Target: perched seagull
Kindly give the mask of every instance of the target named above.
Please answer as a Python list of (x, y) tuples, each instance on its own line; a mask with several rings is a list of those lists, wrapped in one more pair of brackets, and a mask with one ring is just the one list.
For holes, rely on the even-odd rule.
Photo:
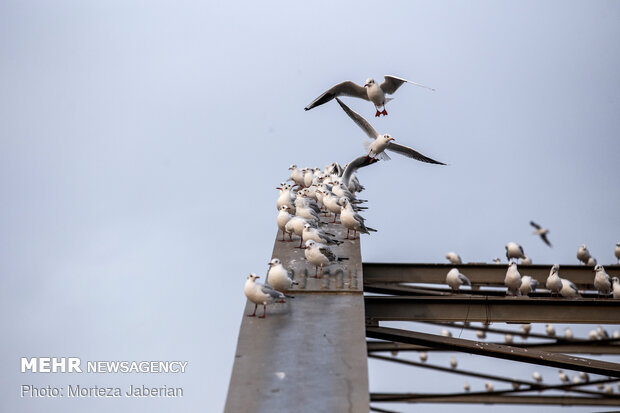
[(340, 262), (349, 258), (341, 258), (336, 255), (328, 246), (321, 244), (317, 243), (313, 240), (309, 240), (304, 244), (306, 245), (305, 254), (306, 259), (312, 264), (315, 265), (315, 277), (318, 277), (318, 268), (321, 267), (321, 274), (323, 274), (323, 267), (335, 262)]
[(300, 244), (298, 248), (302, 248), (303, 238), (304, 225), (309, 224), (313, 227), (317, 227), (317, 223), (313, 220), (309, 220), (298, 216), (293, 216), (285, 225), (285, 231), (289, 233), (289, 234), (294, 233), (300, 237)]
[(313, 228), (310, 224), (304, 224), (302, 237), (305, 241), (309, 240), (313, 240), (316, 242), (328, 245), (338, 245), (343, 242), (333, 238), (335, 235), (326, 232), (322, 230), (317, 228)]
[(604, 387), (604, 392), (607, 394), (613, 394), (613, 389), (610, 384), (606, 384)]
[(292, 186), (287, 184), (283, 184), (275, 189), (280, 190), (280, 194), (277, 201), (277, 209), (279, 210), (282, 205), (289, 205), (294, 211), (294, 203), (296, 196), (295, 192), (292, 191)]
[(562, 282), (559, 276), (559, 264), (554, 264), (551, 269), (548, 277), (546, 281), (546, 287), (550, 292), (552, 296), (554, 292), (559, 295), (560, 291), (562, 288)]
[(549, 231), (548, 229), (544, 229), (533, 221), (530, 221), (530, 225), (534, 227), (535, 229), (536, 230), (532, 234), (539, 235), (545, 244), (546, 244), (550, 247), (553, 247), (547, 238), (547, 233), (548, 235)]
[[(290, 213), (291, 208), (287, 205), (282, 205), (278, 214), (277, 219), (277, 223), (278, 227), (282, 232), (282, 241), (285, 241), (286, 225), (293, 217)], [(292, 235), (289, 231), (289, 240), (292, 241)]]
[(606, 272), (602, 265), (597, 265), (594, 269), (595, 274), (594, 281), (594, 285), (597, 290), (599, 295), (607, 296), (607, 295), (611, 294), (612, 290), (612, 281), (610, 277)]
[(352, 110), (341, 101), (336, 99), (340, 105), (347, 114), (373, 141), (367, 145), (368, 157), (389, 160), (389, 156), (383, 152), (386, 149), (416, 160), (423, 162), (442, 165), (446, 165), (445, 164), (432, 159), (425, 156), (411, 148), (393, 142), (394, 138), (387, 134), (381, 135), (361, 116)]
[(494, 388), (493, 384), (492, 383), (487, 381), (485, 384), (485, 389), (486, 387), (487, 392), (493, 392)]
[(467, 382), (465, 382), (463, 386), (465, 392), (469, 392), (471, 388), (470, 387), (469, 383)]
[(347, 228), (347, 234), (346, 239), (349, 239), (349, 231), (354, 230), (353, 239), (357, 238), (357, 232), (368, 234), (372, 231), (373, 232), (377, 232), (377, 230), (369, 227), (365, 226), (365, 219), (361, 215), (354, 211), (353, 207), (348, 199), (344, 198), (341, 198), (342, 207), (340, 214), (341, 223)]
[(587, 265), (589, 258), (590, 260), (591, 256), (585, 244), (582, 244), (579, 248), (577, 252), (577, 256), (578, 260)]
[(590, 330), (588, 335), (588, 339), (593, 341), (598, 339), (599, 338), (596, 330)]
[(559, 379), (560, 379), (562, 383), (569, 383), (570, 379), (569, 378), (563, 370), (559, 370), (558, 373)]
[(574, 283), (566, 279), (561, 279), (562, 284), (562, 288), (560, 291), (560, 293), (563, 297), (574, 298), (580, 297), (580, 295), (577, 288)]
[(507, 287), (507, 292), (514, 296), (520, 295), (520, 289), (522, 282), (520, 274), (517, 269), (517, 265), (514, 261), (510, 262), (506, 273), (505, 280), (505, 284)]
[(450, 360), (450, 365), (452, 369), (456, 369), (458, 365), (457, 361), (453, 355)]
[(532, 263), (532, 261), (528, 255), (524, 255), (522, 259), (521, 260), (521, 265), (531, 265)]
[(505, 343), (508, 344), (512, 344), (514, 339), (512, 334), (505, 334)]
[(445, 256), (445, 258), (449, 260), (450, 263), (454, 265), (458, 265), (462, 264), (462, 261), (459, 255), (454, 252), (448, 252)]
[(427, 352), (423, 351), (422, 350), (419, 354), (420, 359), (422, 362), (426, 362), (428, 360), (428, 356)]
[(604, 329), (603, 329), (601, 325), (599, 325), (596, 330), (597, 334), (600, 339), (609, 339), (609, 335), (607, 331)]
[(293, 164), (288, 169), (292, 171), (289, 179), (296, 183), (297, 185), (302, 186), (303, 186), (304, 182), (304, 174), (302, 170), (298, 169), (297, 165)]
[(268, 263), (269, 267), (265, 281), (265, 283), (269, 285), (278, 291), (286, 291), (291, 289), (292, 285), (298, 285), (298, 282), (292, 280), (292, 277), (294, 274), (293, 270), (289, 270), (284, 267), (281, 262), (278, 258), (274, 258)]
[(255, 304), (254, 313), (247, 315), (252, 317), (256, 315), (257, 305), (262, 304), (264, 308), (263, 315), (258, 318), (265, 318), (266, 312), (266, 305), (271, 304), (278, 301), (282, 301), (286, 296), (282, 293), (274, 289), (270, 286), (254, 282), (260, 277), (253, 273), (248, 275), (244, 288), (244, 293), (249, 300)]
[(514, 258), (515, 259), (520, 259), (524, 258), (525, 255), (522, 247), (518, 244), (514, 242), (510, 242), (505, 245), (506, 252), (506, 256), (509, 261)]
[(613, 286), (613, 298), (615, 299), (619, 299), (620, 297), (620, 280), (618, 277), (614, 277), (612, 278)]
[(446, 278), (446, 282), (451, 288), (455, 292), (459, 290), (460, 286), (464, 284), (470, 286), (471, 286), (470, 280), (456, 268), (452, 268), (447, 274)]
[(572, 382), (575, 384), (579, 384), (581, 381), (579, 377), (580, 376), (575, 375), (574, 377), (573, 375)]
[(616, 330), (614, 330), (614, 332), (612, 334), (612, 338), (617, 339), (619, 339), (620, 337), (620, 331)]
[[(376, 106), (376, 117), (388, 115), (384, 104), (393, 99), (385, 96), (387, 94), (393, 94), (405, 82), (429, 89), (434, 91), (434, 89), (428, 87), (402, 78), (386, 75), (384, 82), (379, 85), (371, 78), (367, 79), (365, 85), (361, 86), (351, 81), (344, 81), (334, 86), (319, 96), (305, 108), (306, 111), (326, 103), (338, 96), (348, 96), (355, 97), (370, 101)], [(384, 110), (379, 111), (380, 107)]]
[[(520, 387), (520, 383), (516, 382), (517, 381), (512, 381), (511, 383), (514, 390), (518, 390)], [(516, 380), (514, 377), (513, 380)]]
[(529, 324), (521, 324), (520, 328), (524, 335), (529, 335), (529, 334), (531, 330), (531, 324), (527, 323)]
[(520, 287), (520, 291), (522, 295), (528, 295), (532, 292), (536, 292), (535, 291), (539, 284), (539, 282), (535, 279), (528, 275), (524, 275), (521, 279), (522, 282)]
[(575, 337), (574, 336), (570, 327), (566, 327), (565, 330), (565, 339), (570, 340), (571, 340)]
[(581, 380), (585, 382), (589, 382), (589, 375), (585, 372), (579, 372), (579, 376)]
[(441, 336), (446, 337), (452, 337), (452, 333), (448, 330), (446, 329), (442, 329), (440, 333)]
[(620, 264), (620, 243), (619, 241), (616, 245), (614, 253), (616, 258), (617, 258), (617, 264)]
[(546, 333), (548, 336), (553, 337), (556, 335), (556, 331), (552, 324), (546, 324)]
[(481, 330), (478, 330), (476, 333), (477, 338), (481, 340), (486, 338), (486, 334), (485, 331)]
[(587, 262), (586, 265), (591, 267), (595, 267), (597, 265), (597, 261), (596, 258), (592, 257), (590, 257)]
[(538, 383), (541, 383), (543, 380), (542, 376), (539, 372), (535, 371), (533, 374), (533, 376), (534, 380)]

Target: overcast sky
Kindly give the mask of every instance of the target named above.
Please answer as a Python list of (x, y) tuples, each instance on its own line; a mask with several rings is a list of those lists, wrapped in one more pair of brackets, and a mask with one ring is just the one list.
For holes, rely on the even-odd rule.
[[(620, 5), (617, 1), (311, 2), (79, 1), (5, 1), (0, 2), (0, 317), (3, 333), (0, 410), (25, 412), (64, 411), (221, 411), (225, 400), (244, 303), (242, 287), (248, 272), (265, 273), (276, 234), (276, 185), (287, 178), (289, 164), (323, 167), (334, 160), (343, 164), (362, 154), (364, 135), (333, 101), (306, 113), (302, 108), (336, 82), (396, 75), (436, 88), (435, 92), (405, 84), (388, 105), (389, 116), (376, 119), (371, 103), (349, 98), (346, 103), (373, 123), (376, 129), (450, 166), (424, 165), (398, 156), (359, 172), (370, 208), (365, 214), (368, 224), (380, 231), (362, 239), (364, 261), (443, 262), (445, 253), (454, 250), (466, 261), (488, 262), (503, 255), (506, 242), (518, 241), (536, 264), (576, 264), (576, 249), (584, 242), (601, 264), (612, 264), (615, 243), (620, 241), (619, 205), (620, 149)], [(17, 369), (20, 356), (79, 356), (86, 360), (188, 360), (188, 373), (174, 376), (21, 375)], [(18, 398), (21, 383), (123, 385), (135, 382), (184, 386), (186, 397), (176, 400), (38, 400)], [(531, 234), (530, 219), (550, 228), (551, 249)], [(371, 389), (380, 389), (371, 372)]]

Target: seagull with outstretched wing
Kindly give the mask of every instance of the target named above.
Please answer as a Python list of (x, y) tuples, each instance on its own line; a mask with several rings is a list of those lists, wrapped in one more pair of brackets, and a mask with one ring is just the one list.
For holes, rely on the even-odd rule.
[(345, 105), (340, 99), (336, 98), (338, 102), (347, 115), (367, 134), (367, 136), (374, 140), (367, 145), (368, 157), (389, 160), (389, 156), (384, 153), (386, 149), (416, 160), (423, 162), (435, 164), (446, 165), (443, 163), (427, 157), (409, 147), (395, 143), (393, 137), (388, 134), (381, 135), (372, 127), (368, 121)]
[(544, 242), (550, 247), (552, 247), (551, 242), (547, 239), (547, 235), (550, 231), (548, 229), (544, 229), (539, 225), (533, 221), (530, 221), (530, 225), (535, 228), (535, 230), (532, 234), (539, 235), (543, 241)]
[[(305, 108), (306, 111), (326, 103), (339, 96), (346, 96), (355, 97), (370, 101), (376, 106), (376, 117), (388, 114), (385, 108), (385, 103), (393, 99), (385, 96), (387, 94), (393, 94), (404, 83), (409, 83), (432, 90), (436, 90), (426, 86), (398, 77), (386, 75), (384, 82), (379, 85), (371, 78), (367, 79), (365, 85), (361, 86), (351, 81), (344, 81), (334, 86), (319, 96)], [(382, 111), (378, 110), (383, 107)]]

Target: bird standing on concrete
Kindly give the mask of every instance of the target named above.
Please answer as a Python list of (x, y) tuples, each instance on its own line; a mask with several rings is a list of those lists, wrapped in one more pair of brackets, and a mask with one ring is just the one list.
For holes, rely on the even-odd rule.
[(282, 302), (286, 296), (282, 293), (274, 289), (270, 286), (256, 283), (256, 279), (261, 278), (253, 273), (248, 275), (244, 288), (244, 293), (249, 300), (255, 304), (254, 313), (247, 315), (252, 317), (256, 315), (257, 305), (262, 304), (264, 308), (263, 315), (258, 318), (265, 318), (266, 314), (266, 305), (274, 303), (278, 301)]
[(278, 258), (274, 258), (268, 263), (269, 267), (266, 278), (265, 283), (269, 285), (278, 291), (286, 291), (290, 289), (293, 285), (299, 284), (291, 279), (294, 274), (293, 270), (289, 270), (284, 267), (281, 262)]
[[(428, 87), (405, 79), (389, 75), (385, 75), (384, 82), (379, 85), (371, 78), (367, 79), (363, 87), (351, 81), (345, 81), (338, 84), (329, 89), (304, 108), (306, 111), (326, 103), (338, 96), (349, 96), (359, 98), (370, 101), (375, 105), (376, 111), (375, 117), (382, 115), (386, 116), (385, 104), (392, 99), (385, 96), (387, 94), (393, 94), (405, 82), (435, 91)], [(378, 110), (383, 107), (382, 111)]]
[(323, 273), (323, 268), (333, 263), (340, 262), (349, 258), (339, 258), (328, 246), (317, 243), (313, 240), (308, 240), (305, 244), (306, 247), (305, 252), (305, 256), (308, 261), (315, 266), (315, 277), (318, 277), (318, 268), (321, 267), (321, 276)]

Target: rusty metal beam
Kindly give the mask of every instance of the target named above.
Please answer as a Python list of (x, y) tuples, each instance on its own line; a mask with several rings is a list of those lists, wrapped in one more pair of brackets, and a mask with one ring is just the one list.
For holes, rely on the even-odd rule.
[[(469, 278), (474, 285), (480, 285), (503, 286), (507, 264), (480, 264), (476, 263), (459, 265), (445, 264), (373, 263), (363, 263), (364, 282), (368, 284), (374, 283), (399, 282), (445, 284), (445, 278), (448, 271), (452, 268), (456, 267)], [(560, 265), (560, 276), (572, 281), (581, 289), (593, 289), (594, 272), (592, 267), (588, 267), (584, 265)], [(543, 285), (550, 271), (551, 263), (546, 265), (520, 265), (519, 270), (522, 275), (529, 275), (538, 280)], [(604, 266), (610, 276), (620, 276), (620, 266), (616, 265)]]
[(480, 297), (460, 296), (443, 296), (423, 297), (369, 296), (365, 297), (366, 318), (372, 323), (382, 320), (403, 321), (432, 321), (439, 322), (468, 321), (472, 322), (557, 323), (616, 324), (620, 323), (620, 300), (574, 299), (556, 299), (517, 297)]
[(528, 349), (524, 349), (512, 346), (494, 344), (442, 336), (385, 327), (367, 326), (366, 331), (367, 337), (384, 340), (437, 347), (447, 348), (451, 350), (505, 359), (585, 372), (595, 374), (606, 375), (612, 377), (620, 377), (620, 364), (601, 361), (579, 357)]

